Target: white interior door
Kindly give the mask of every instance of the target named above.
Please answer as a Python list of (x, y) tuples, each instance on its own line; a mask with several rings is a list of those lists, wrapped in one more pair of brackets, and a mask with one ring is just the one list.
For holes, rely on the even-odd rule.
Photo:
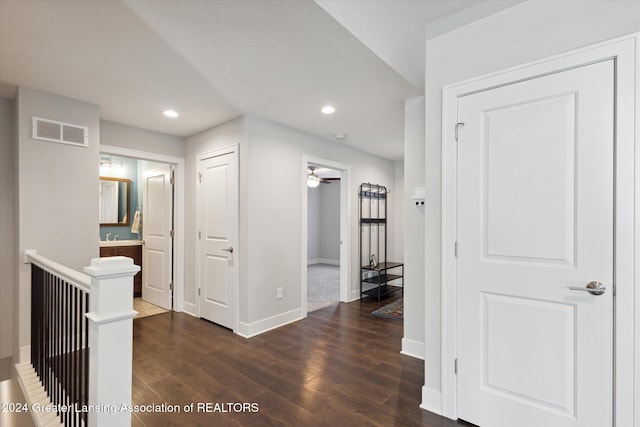
[(198, 202), (199, 217), (198, 280), (199, 304), (201, 317), (233, 330), (237, 329), (236, 322), (238, 275), (237, 269), (238, 201), (238, 160), (236, 147), (209, 153), (200, 157), (198, 168), (199, 183)]
[(171, 182), (171, 165), (154, 164), (154, 168), (143, 172), (143, 205), (142, 228), (144, 244), (143, 249), (143, 274), (142, 299), (166, 309), (172, 309), (172, 253), (173, 241), (171, 234), (173, 223), (173, 186)]
[[(463, 123), (458, 144), (458, 417), (483, 427), (611, 426), (613, 409), (613, 317), (614, 89), (614, 62), (609, 60), (476, 93), (458, 98), (458, 121)], [(596, 296), (582, 290), (590, 282), (601, 282), (607, 291)]]

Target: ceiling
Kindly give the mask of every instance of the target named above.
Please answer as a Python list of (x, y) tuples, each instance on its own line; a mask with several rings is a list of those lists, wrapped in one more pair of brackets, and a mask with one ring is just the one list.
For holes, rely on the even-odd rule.
[[(201, 0), (179, 1), (121, 0), (98, 1), (54, 0), (0, 0), (0, 96), (14, 98), (18, 84), (98, 105), (102, 119), (182, 137), (189, 136), (244, 114), (255, 114), (333, 141), (336, 134), (347, 135), (338, 142), (391, 160), (403, 158), (404, 99), (422, 95), (424, 84), (424, 34), (434, 36), (512, 5), (515, 1), (439, 0), (364, 0), (356, 2), (329, 0)], [(333, 115), (323, 115), (319, 109), (329, 103), (337, 109)], [(179, 118), (169, 119), (161, 114), (168, 108), (180, 112)]]

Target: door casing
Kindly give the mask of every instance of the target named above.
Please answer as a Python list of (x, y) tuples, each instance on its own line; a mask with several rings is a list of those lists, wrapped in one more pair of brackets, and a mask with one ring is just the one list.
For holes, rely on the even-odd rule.
[(640, 426), (640, 404), (634, 402), (639, 400), (633, 393), (640, 394), (640, 361), (634, 361), (634, 349), (640, 348), (640, 327), (631, 321), (640, 313), (640, 301), (634, 308), (634, 289), (640, 281), (640, 274), (633, 265), (640, 265), (640, 240), (633, 237), (640, 235), (640, 185), (635, 184), (634, 177), (640, 169), (640, 150), (634, 150), (637, 138), (636, 129), (640, 128), (640, 123), (635, 106), (640, 99), (635, 82), (638, 76), (639, 34), (634, 34), (559, 55), (474, 79), (443, 87), (442, 157), (442, 234), (441, 297), (442, 317), (441, 380), (442, 388), (440, 393), (424, 387), (422, 407), (439, 413), (451, 419), (457, 419), (457, 386), (455, 371), (455, 360), (457, 356), (458, 327), (457, 322), (457, 287), (455, 245), (457, 238), (457, 151), (455, 137), (458, 98), (469, 94), (611, 58), (616, 61), (616, 120), (615, 127), (616, 137), (614, 177), (615, 186), (614, 219), (615, 223), (614, 240), (614, 273), (615, 283), (614, 318), (614, 422), (617, 426)]
[(185, 202), (185, 160), (182, 158), (132, 149), (106, 145), (100, 145), (100, 152), (104, 153), (134, 158), (137, 159), (170, 164), (174, 166), (175, 175), (174, 198), (174, 230), (175, 236), (173, 240), (174, 265), (173, 274), (174, 291), (173, 294), (173, 310), (179, 312), (184, 311), (184, 279), (185, 263), (184, 256), (185, 214), (184, 210)]
[(302, 195), (302, 220), (301, 259), (302, 263), (301, 268), (302, 275), (301, 280), (302, 285), (301, 302), (303, 317), (307, 316), (307, 272), (308, 212), (308, 188), (306, 184), (306, 180), (309, 163), (325, 166), (341, 172), (340, 191), (340, 239), (342, 243), (340, 247), (340, 302), (348, 302), (352, 301), (350, 284), (351, 270), (351, 231), (350, 227), (351, 209), (349, 190), (351, 167), (341, 163), (308, 155), (303, 155), (301, 179)]

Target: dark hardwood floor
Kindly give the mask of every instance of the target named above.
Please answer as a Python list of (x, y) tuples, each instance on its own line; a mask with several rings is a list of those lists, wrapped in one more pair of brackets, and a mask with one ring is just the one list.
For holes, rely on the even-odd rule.
[[(371, 315), (371, 311), (392, 300), (381, 302), (356, 302), (329, 307), (310, 313), (308, 318), (249, 339), (242, 338), (215, 324), (180, 313), (168, 313), (134, 320), (133, 405), (179, 405), (180, 413), (156, 412), (136, 412), (133, 417), (133, 426), (327, 426), (469, 426), (465, 423), (448, 420), (419, 408), (424, 371), (422, 361), (401, 355), (402, 321), (381, 318)], [(198, 404), (208, 404), (213, 412), (197, 412)], [(257, 404), (245, 411), (236, 403)], [(183, 406), (194, 403), (194, 412), (186, 413)]]

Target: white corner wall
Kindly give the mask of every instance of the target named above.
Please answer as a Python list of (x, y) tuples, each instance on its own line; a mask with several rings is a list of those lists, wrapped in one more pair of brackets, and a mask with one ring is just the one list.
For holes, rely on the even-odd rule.
[[(238, 249), (240, 266), (238, 319), (239, 323), (238, 334), (251, 336), (298, 319), (302, 318), (302, 268), (303, 256), (301, 252), (302, 232), (303, 156), (306, 155), (351, 165), (351, 189), (352, 217), (350, 221), (352, 244), (350, 248), (352, 261), (350, 283), (350, 290), (358, 293), (358, 268), (357, 187), (362, 182), (380, 183), (395, 190), (394, 165), (392, 161), (354, 150), (332, 141), (305, 133), (256, 116), (245, 116), (193, 136), (186, 138), (185, 154), (187, 187), (185, 200), (186, 230), (185, 255), (185, 310), (196, 315), (195, 258), (195, 196), (196, 156), (201, 153), (233, 144), (240, 144), (240, 243)], [(389, 255), (395, 256), (395, 236), (390, 228), (389, 243)], [(276, 299), (277, 287), (283, 287), (283, 299)], [(392, 206), (395, 202), (393, 190), (389, 202)], [(396, 221), (391, 211), (389, 221)]]
[(186, 138), (184, 147), (185, 167), (185, 270), (184, 302), (183, 311), (197, 316), (196, 245), (197, 226), (196, 219), (196, 190), (197, 156), (202, 153), (229, 146), (239, 143), (240, 203), (240, 241), (237, 247), (240, 265), (240, 303), (238, 309), (238, 320), (246, 319), (246, 305), (241, 302), (247, 300), (247, 263), (246, 259), (247, 233), (246, 187), (247, 175), (247, 146), (245, 118), (239, 118)]
[[(250, 115), (242, 117), (185, 139), (186, 188), (185, 207), (185, 280), (184, 311), (197, 315), (195, 250), (196, 220), (195, 205), (197, 154), (239, 143), (240, 161), (240, 240), (238, 247), (240, 270), (239, 284), (238, 333), (245, 336), (251, 336), (298, 319), (302, 318), (302, 263), (307, 254), (301, 253), (302, 231), (302, 192), (304, 181), (301, 175), (304, 155), (346, 164), (351, 167), (350, 196), (352, 207), (350, 229), (352, 240), (350, 250), (352, 260), (350, 282), (350, 295), (359, 291), (357, 205), (357, 187), (362, 182), (378, 183), (393, 189), (388, 202), (393, 206), (402, 195), (402, 187), (396, 186), (394, 162), (352, 149), (338, 143), (322, 138), (258, 117)], [(397, 211), (392, 208), (389, 213), (389, 256), (396, 256), (395, 216)], [(276, 299), (277, 287), (283, 287), (283, 299)]]
[(15, 208), (15, 170), (14, 166), (15, 152), (15, 102), (4, 98), (0, 98), (0, 272), (0, 322), (0, 359), (13, 356), (13, 330), (15, 274), (14, 232), (15, 226), (15, 218), (14, 214)]
[(436, 409), (439, 405), (438, 398), (441, 388), (441, 302), (441, 151), (442, 87), (451, 84), (554, 55), (563, 52), (639, 31), (640, 27), (640, 1), (562, 1), (546, 2), (528, 1), (426, 42), (426, 123), (424, 176), (426, 180), (425, 281), (425, 311), (429, 317), (425, 322), (425, 387), (423, 391), (423, 406)]
[[(354, 150), (338, 143), (293, 129), (259, 117), (248, 116), (248, 183), (246, 191), (246, 201), (248, 245), (245, 249), (249, 268), (248, 277), (248, 316), (245, 327), (249, 331), (262, 331), (302, 317), (301, 283), (303, 255), (300, 250), (302, 238), (302, 190), (304, 183), (302, 172), (304, 155), (338, 162), (351, 166), (351, 174), (349, 194), (352, 208), (350, 221), (351, 243), (351, 259), (350, 294), (359, 291), (358, 249), (357, 190), (360, 183), (369, 182), (385, 185), (392, 190), (388, 203), (392, 206), (397, 202), (394, 174), (394, 165), (392, 161)], [(395, 237), (390, 226), (388, 238), (390, 259), (395, 256)], [(283, 287), (283, 299), (276, 300), (276, 287)], [(256, 172), (268, 170), (269, 179), (264, 179)], [(389, 223), (395, 221), (393, 209), (389, 211)]]
[[(398, 195), (395, 205), (392, 209), (394, 210), (394, 221), (392, 225), (394, 227), (396, 256), (395, 257), (395, 261), (402, 262), (404, 259), (404, 238), (405, 208), (406, 204), (404, 178), (404, 159), (395, 161), (394, 166), (394, 175), (395, 189)], [(424, 116), (423, 111), (420, 118), (421, 120), (421, 128), (423, 133), (424, 126), (423, 123)]]
[(402, 342), (402, 353), (423, 359), (425, 353), (424, 340), (424, 334), (425, 316), (430, 319), (433, 313), (425, 314), (424, 307), (425, 294), (424, 261), (425, 257), (424, 246), (425, 207), (416, 207), (411, 198), (415, 188), (424, 188), (424, 97), (418, 97), (405, 101), (404, 180), (404, 193), (401, 201), (396, 202), (404, 208), (404, 260), (405, 264), (404, 335)]
[[(100, 132), (98, 107), (93, 105), (52, 94), (20, 87), (17, 96), (17, 178), (18, 206), (16, 254), (16, 266), (19, 276), (16, 308), (18, 312), (19, 328), (18, 341), (14, 350), (14, 361), (24, 361), (28, 356), (19, 354), (29, 344), (30, 268), (21, 262), (21, 254), (27, 249), (35, 249), (42, 255), (78, 271), (90, 264), (91, 259), (99, 256), (98, 191)], [(88, 127), (89, 131), (89, 144), (86, 148), (31, 139), (32, 116), (56, 120)]]

